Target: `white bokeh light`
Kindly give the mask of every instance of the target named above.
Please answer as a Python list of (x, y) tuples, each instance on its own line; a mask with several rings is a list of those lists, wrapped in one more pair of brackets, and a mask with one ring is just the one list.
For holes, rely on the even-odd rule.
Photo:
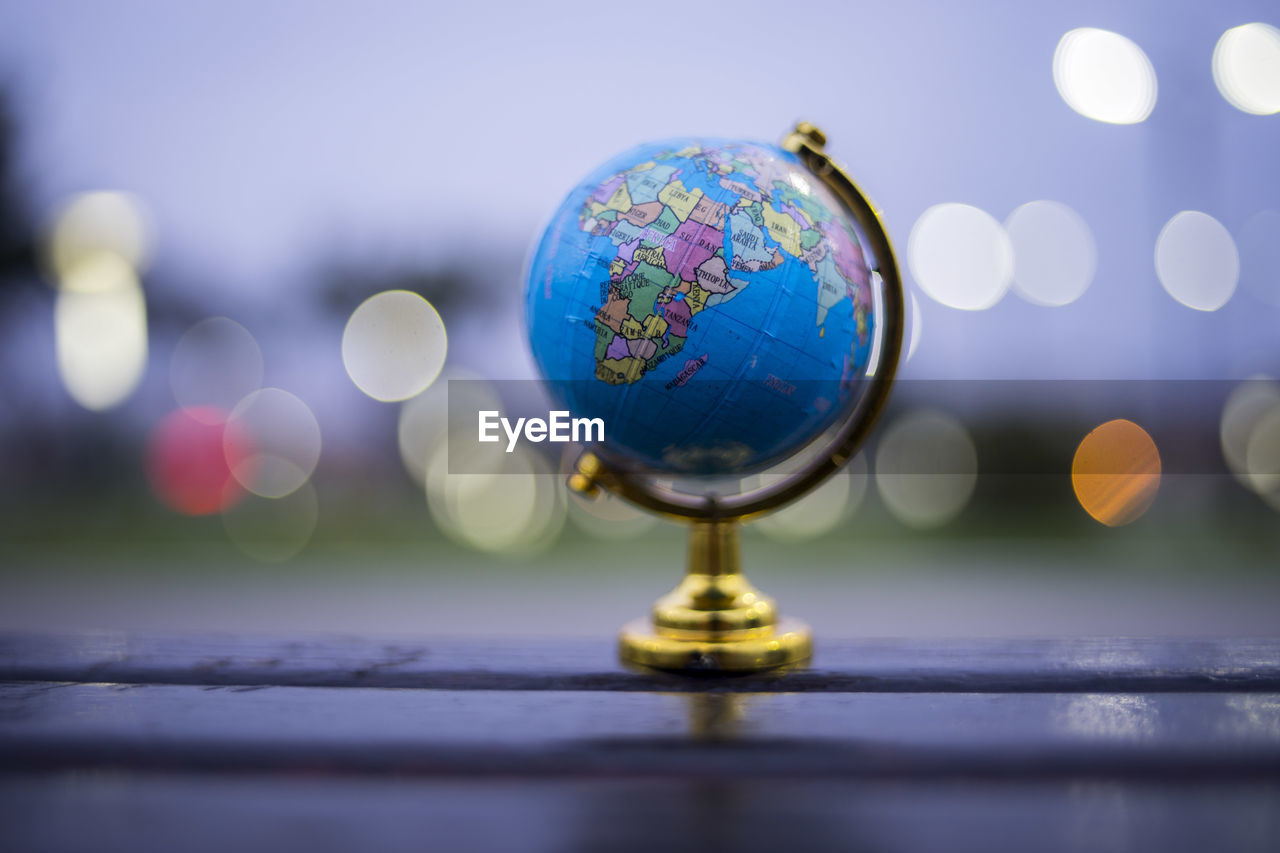
[(1141, 48), (1128, 38), (1110, 31), (1093, 28), (1079, 28), (1067, 32), (1059, 42), (1053, 58), (1053, 75), (1055, 84), (1064, 101), (1075, 111), (1091, 119), (1112, 124), (1134, 124), (1144, 121), (1153, 110), (1157, 99), (1157, 78), (1151, 62)]
[(1093, 236), (1086, 222), (1071, 208), (1056, 201), (1040, 200), (1030, 202), (1015, 209), (1005, 221), (1004, 226), (1013, 247), (1014, 262), (1013, 287), (1022, 297), (1035, 304), (1055, 307), (1070, 304), (1082, 296), (1092, 281), (1096, 268), (1096, 250)]
[(621, 498), (606, 492), (602, 492), (593, 497), (581, 496), (571, 492), (568, 502), (568, 518), (579, 528), (594, 538), (606, 541), (617, 541), (637, 538), (648, 534), (660, 521), (655, 515), (641, 510)]
[(1221, 223), (1206, 213), (1188, 210), (1179, 212), (1168, 221), (1157, 238), (1155, 250), (1155, 265), (1157, 274), (1165, 290), (1182, 305), (1201, 311), (1214, 311), (1225, 305), (1235, 291), (1240, 271), (1239, 255), (1231, 235)]
[[(1258, 477), (1258, 473), (1268, 473), (1252, 467), (1250, 448), (1262, 424), (1280, 413), (1280, 383), (1266, 376), (1257, 375), (1239, 384), (1228, 396), (1221, 415), (1219, 436), (1224, 459), (1232, 475), (1245, 487), (1260, 493), (1270, 488), (1272, 484)], [(1254, 449), (1255, 461), (1261, 460), (1266, 447), (1265, 442)]]
[(442, 370), (447, 352), (447, 338), (444, 325), (435, 307), (417, 294), (402, 289), (376, 294), (365, 301), (353, 312), (344, 330), (342, 341), (342, 357), (347, 373), (359, 389), (376, 400), (390, 402), (406, 400), (420, 393), (434, 381)]
[(754, 522), (753, 526), (771, 538), (781, 541), (802, 541), (818, 537), (835, 529), (858, 509), (867, 489), (867, 462), (864, 454), (859, 453), (847, 466), (839, 470), (818, 487), (785, 507)]
[(1244, 112), (1257, 115), (1269, 115), (1280, 112), (1280, 30), (1268, 24), (1254, 22), (1228, 29), (1219, 40), (1213, 52), (1212, 65), (1213, 78), (1221, 94), (1231, 105)]
[(892, 515), (909, 526), (922, 529), (940, 526), (955, 518), (968, 503), (977, 482), (977, 452), (967, 429), (950, 415), (933, 411), (919, 411), (907, 415), (889, 425), (879, 442), (875, 458), (875, 480), (881, 499)]
[[(473, 436), (475, 430), (474, 413), (484, 410), (502, 410), (502, 403), (495, 389), (477, 374), (450, 367), (425, 391), (402, 404), (397, 429), (398, 446), (405, 469), (420, 485), (425, 485), (427, 466), (437, 448), (444, 445), (453, 430), (467, 430), (462, 435)], [(457, 411), (450, 418), (450, 399), (451, 395)]]
[(985, 211), (967, 204), (945, 203), (930, 207), (917, 220), (909, 235), (907, 251), (908, 263), (913, 277), (926, 294), (939, 303), (962, 310), (982, 310), (995, 305), (1008, 290), (1013, 272), (1013, 251), (1009, 238), (1001, 224)]
[(56, 362), (63, 384), (72, 398), (87, 409), (101, 411), (117, 405), (130, 395), (141, 381), (146, 368), (148, 349), (148, 334), (145, 296), (132, 268), (118, 256), (108, 253), (98, 253), (78, 261), (63, 275), (54, 310)]
[(1246, 447), (1246, 468), (1252, 481), (1253, 487), (1260, 495), (1267, 495), (1280, 489), (1280, 408), (1275, 408), (1260, 419), (1253, 429)]
[(105, 252), (116, 255), (136, 271), (143, 271), (151, 250), (150, 219), (140, 200), (129, 194), (112, 191), (97, 191), (77, 195), (65, 204), (55, 219), (48, 246), (49, 262), (58, 276), (65, 276), (72, 267), (90, 255)]
[(210, 407), (225, 413), (235, 407), (238, 402), (261, 386), (263, 375), (263, 361), (260, 349), (252, 334), (240, 324), (225, 317), (209, 317), (195, 324), (184, 333), (175, 348), (170, 363), (170, 380), (174, 397), (179, 406), (198, 412)]
[(249, 491), (264, 498), (280, 498), (297, 490), (309, 479), (319, 460), (321, 449), (321, 435), (319, 425), (309, 407), (295, 395), (278, 388), (264, 388), (247, 395), (232, 411), (228, 423), (239, 427), (239, 434), (248, 436), (251, 453), (233, 452), (228, 448), (228, 460), (232, 465), (232, 475)]
[[(495, 553), (524, 553), (542, 550), (550, 545), (562, 530), (566, 515), (566, 499), (563, 481), (538, 454), (520, 449), (502, 456), (500, 470), (489, 473), (450, 473), (448, 442), (437, 446), (427, 466), (425, 490), (431, 515), (443, 531), (456, 541), (478, 550)], [(472, 467), (455, 459), (456, 468)]]

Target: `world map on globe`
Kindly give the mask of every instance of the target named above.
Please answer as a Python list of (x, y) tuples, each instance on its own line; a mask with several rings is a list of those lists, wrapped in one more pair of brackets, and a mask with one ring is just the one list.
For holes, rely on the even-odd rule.
[(573, 190), (555, 213), (533, 255), (527, 280), (526, 305), (531, 348), (554, 397), (576, 416), (603, 418), (605, 425), (604, 453), (630, 465), (673, 474), (702, 475), (756, 471), (788, 456), (832, 425), (864, 391), (876, 337), (879, 279), (858, 228), (832, 193), (790, 153), (769, 144), (690, 139), (645, 144), (608, 161)]

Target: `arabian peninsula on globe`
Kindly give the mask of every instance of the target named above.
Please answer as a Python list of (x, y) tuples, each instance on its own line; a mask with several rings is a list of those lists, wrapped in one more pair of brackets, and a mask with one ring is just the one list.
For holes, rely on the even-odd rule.
[(569, 195), (550, 221), (530, 264), (526, 298), (531, 347), (553, 395), (576, 416), (603, 418), (606, 436), (602, 452), (619, 462), (661, 473), (695, 475), (751, 472), (779, 462), (831, 426), (864, 393), (877, 325), (879, 279), (855, 223), (833, 194), (790, 153), (772, 145), (719, 140), (680, 140), (641, 145), (603, 165)]

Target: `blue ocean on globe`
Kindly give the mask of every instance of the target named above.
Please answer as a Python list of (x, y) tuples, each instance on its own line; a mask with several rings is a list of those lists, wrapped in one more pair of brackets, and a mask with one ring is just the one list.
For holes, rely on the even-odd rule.
[(606, 428), (601, 453), (621, 465), (672, 475), (740, 474), (762, 469), (796, 452), (846, 414), (866, 389), (875, 348), (880, 281), (857, 225), (830, 191), (789, 152), (770, 144), (706, 139), (685, 139), (641, 145), (605, 163), (572, 191), (556, 211), (533, 254), (526, 284), (526, 316), (532, 352), (554, 398), (575, 416), (602, 418)]

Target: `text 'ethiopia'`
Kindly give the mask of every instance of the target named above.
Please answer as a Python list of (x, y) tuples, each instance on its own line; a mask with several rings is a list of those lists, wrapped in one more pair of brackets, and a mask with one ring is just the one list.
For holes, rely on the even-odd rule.
[(514, 424), (495, 410), (483, 410), (478, 412), (478, 441), (486, 443), (498, 442), (501, 438), (497, 431), (500, 426), (507, 438), (506, 452), (512, 453), (521, 435), (528, 441), (538, 443), (545, 440), (560, 443), (576, 442), (574, 443), (599, 442), (604, 441), (604, 421), (600, 418), (571, 418), (569, 411), (550, 411), (546, 420), (539, 418), (517, 418)]

